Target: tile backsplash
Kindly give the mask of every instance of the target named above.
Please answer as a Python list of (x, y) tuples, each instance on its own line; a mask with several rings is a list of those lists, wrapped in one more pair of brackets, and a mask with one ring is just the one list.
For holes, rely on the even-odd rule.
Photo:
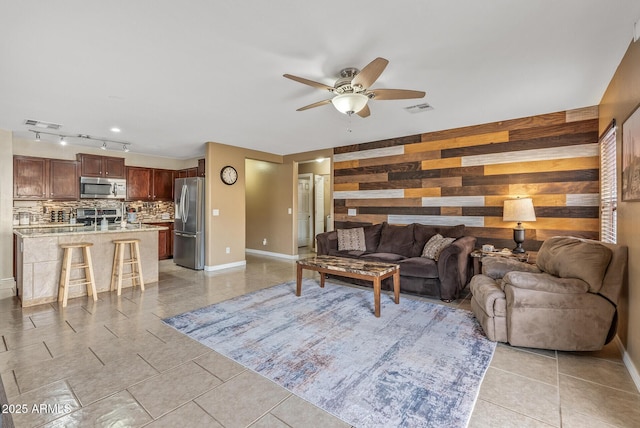
[[(69, 223), (70, 213), (75, 214), (76, 208), (89, 208), (110, 209), (122, 207), (122, 202), (118, 201), (99, 199), (85, 199), (87, 200), (75, 201), (14, 201), (13, 214), (28, 212), (30, 216), (30, 223), (34, 224), (45, 223), (59, 222)], [(136, 221), (153, 221), (160, 220), (173, 221), (174, 215), (174, 203), (161, 201), (157, 202), (149, 202), (133, 201), (135, 202), (124, 202), (125, 212), (134, 207), (136, 214)], [(59, 218), (59, 211), (63, 214), (62, 219)], [(166, 220), (166, 214), (170, 216)]]

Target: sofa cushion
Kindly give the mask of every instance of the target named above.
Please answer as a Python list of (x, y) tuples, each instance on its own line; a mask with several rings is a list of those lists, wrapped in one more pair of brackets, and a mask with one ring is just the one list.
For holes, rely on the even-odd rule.
[(361, 226), (360, 228), (344, 229), (337, 229), (338, 245), (338, 251), (351, 250), (362, 251), (366, 251), (366, 247), (364, 230)]
[(444, 237), (461, 238), (465, 233), (465, 226), (464, 224), (453, 226), (433, 226), (416, 223), (414, 226), (414, 246), (412, 250), (412, 257), (417, 257), (421, 256), (424, 246), (428, 241), (432, 237), (438, 233)]
[(611, 259), (612, 253), (610, 249), (600, 243), (583, 241), (577, 237), (552, 237), (544, 241), (538, 253), (536, 261), (538, 267), (543, 271), (562, 278), (578, 278), (589, 284), (589, 292), (596, 293), (600, 290), (605, 273)]
[(381, 253), (389, 253), (398, 254), (407, 257), (411, 257), (412, 253), (412, 249), (414, 242), (414, 225), (391, 225), (385, 222), (383, 224), (380, 236), (380, 241), (376, 252)]
[(437, 261), (441, 252), (455, 240), (455, 238), (444, 238), (441, 234), (436, 234), (426, 243), (423, 249), (421, 256), (427, 258)]
[(538, 291), (543, 291), (552, 293), (569, 294), (581, 294), (586, 293), (589, 289), (589, 285), (583, 280), (576, 278), (562, 278), (546, 273), (536, 273), (512, 271), (507, 273), (503, 279), (503, 286), (510, 285), (521, 288)]
[(400, 269), (401, 276), (407, 276), (423, 278), (439, 278), (438, 266), (434, 260), (422, 257), (411, 257), (398, 262)]
[(379, 245), (381, 232), (384, 223), (379, 223), (379, 224), (368, 226), (363, 227), (364, 231), (365, 237), (366, 250), (370, 252), (376, 251)]
[(355, 258), (359, 258), (368, 253), (364, 252), (366, 251), (350, 250), (345, 250), (341, 251), (330, 249), (327, 255), (339, 257)]
[(394, 263), (405, 259), (406, 257), (398, 254), (390, 253), (385, 253), (378, 252), (374, 253), (369, 253), (362, 256), (363, 260), (364, 259), (386, 263)]

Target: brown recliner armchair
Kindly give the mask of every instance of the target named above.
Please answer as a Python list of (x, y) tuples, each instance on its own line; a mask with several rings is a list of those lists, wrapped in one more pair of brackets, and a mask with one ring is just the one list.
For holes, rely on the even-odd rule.
[(554, 237), (545, 241), (539, 250), (535, 266), (509, 259), (489, 258), (483, 261), (483, 273), (473, 277), (470, 284), (472, 309), (489, 339), (494, 341), (507, 342), (514, 346), (571, 351), (588, 351), (599, 350), (615, 336), (617, 324), (617, 304), (627, 269), (628, 247), (572, 237)]

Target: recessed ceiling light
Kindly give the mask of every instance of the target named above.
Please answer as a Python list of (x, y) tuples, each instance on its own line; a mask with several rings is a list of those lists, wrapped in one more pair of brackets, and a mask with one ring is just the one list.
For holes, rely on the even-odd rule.
[(113, 127), (109, 130), (112, 132), (117, 133), (121, 132), (121, 129), (117, 127)]

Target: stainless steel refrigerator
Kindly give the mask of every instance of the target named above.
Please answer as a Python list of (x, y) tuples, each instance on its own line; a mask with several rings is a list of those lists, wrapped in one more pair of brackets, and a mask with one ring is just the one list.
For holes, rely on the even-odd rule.
[(173, 259), (176, 264), (193, 269), (200, 270), (204, 269), (204, 226), (205, 204), (205, 179), (201, 177), (194, 177), (190, 178), (179, 178), (175, 180), (175, 215), (173, 249)]

